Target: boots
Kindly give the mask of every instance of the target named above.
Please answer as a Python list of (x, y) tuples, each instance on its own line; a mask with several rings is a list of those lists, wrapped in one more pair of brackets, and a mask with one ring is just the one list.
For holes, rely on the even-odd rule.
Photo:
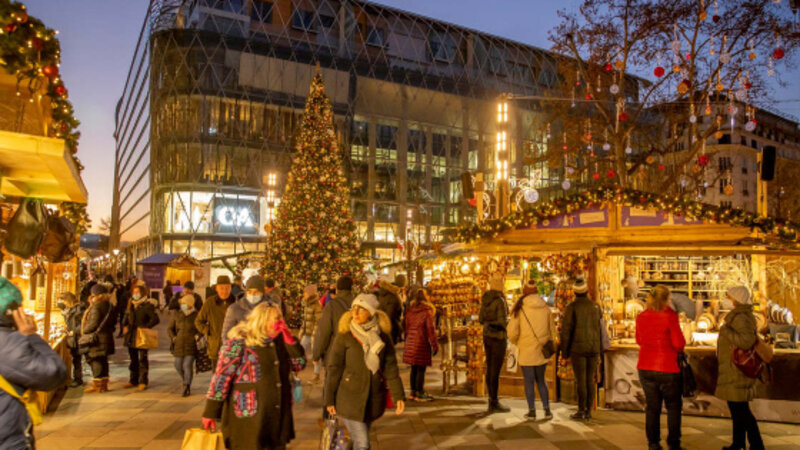
[(84, 390), (85, 395), (86, 394), (93, 393), (99, 393), (101, 392), (102, 380), (100, 379), (92, 379), (92, 385)]
[(70, 388), (75, 388), (83, 386), (83, 382), (82, 379), (75, 378), (69, 385)]
[(182, 395), (182, 397), (187, 397), (191, 395), (190, 385), (184, 385), (184, 389)]
[(109, 384), (109, 378), (102, 378), (100, 381), (100, 388), (99, 393), (109, 392), (108, 386)]

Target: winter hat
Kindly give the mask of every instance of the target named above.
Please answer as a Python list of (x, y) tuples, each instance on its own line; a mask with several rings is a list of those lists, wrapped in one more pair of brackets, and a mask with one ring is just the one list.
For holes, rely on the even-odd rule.
[(221, 275), (217, 277), (216, 285), (232, 285), (231, 281), (229, 277), (225, 275)]
[(192, 282), (194, 281), (188, 281), (184, 283), (183, 287), (186, 288), (193, 290), (195, 289), (195, 284)]
[(407, 283), (407, 279), (405, 275), (401, 274), (397, 274), (395, 277), (395, 280), (393, 284), (398, 287), (405, 287)]
[(744, 286), (733, 286), (727, 290), (727, 296), (734, 300), (737, 303), (743, 305), (748, 305), (752, 304), (752, 298), (749, 290)]
[(370, 312), (370, 315), (375, 315), (379, 305), (378, 301), (376, 296), (372, 294), (358, 294), (353, 301), (351, 308), (357, 306), (358, 306)]
[(584, 277), (579, 277), (575, 279), (575, 280), (572, 287), (574, 293), (577, 294), (584, 294), (588, 293), (588, 285), (584, 279), (582, 278)]
[(317, 295), (317, 286), (314, 284), (310, 284), (304, 288), (303, 293), (304, 296), (308, 296), (312, 297)]
[(352, 290), (353, 282), (352, 278), (348, 276), (343, 276), (338, 279), (336, 286), (337, 291), (348, 291)]
[(262, 276), (258, 275), (254, 275), (249, 278), (246, 283), (246, 290), (254, 289), (260, 292), (264, 293), (266, 289), (266, 285), (265, 280)]
[(93, 286), (90, 290), (91, 295), (98, 295), (107, 294), (108, 290), (105, 285), (101, 284), (102, 283), (98, 283)]
[(498, 273), (495, 273), (490, 276), (489, 281), (490, 289), (498, 291), (504, 291), (504, 279), (502, 275)]
[(182, 305), (187, 305), (190, 309), (194, 308), (195, 301), (195, 297), (191, 294), (187, 294), (187, 295), (182, 296), (178, 302)]
[(538, 286), (535, 281), (531, 280), (528, 280), (523, 287), (523, 295), (538, 294)]
[(23, 299), (20, 290), (6, 278), (0, 276), (0, 316), (3, 316), (7, 311), (19, 308), (22, 304)]

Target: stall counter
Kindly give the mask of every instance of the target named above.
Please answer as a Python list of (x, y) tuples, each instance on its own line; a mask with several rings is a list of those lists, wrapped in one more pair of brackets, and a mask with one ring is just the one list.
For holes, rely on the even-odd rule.
[[(800, 390), (796, 389), (797, 375), (800, 371), (800, 350), (784, 349), (775, 349), (775, 356), (771, 363), (772, 371), (772, 381), (768, 384), (757, 382), (756, 387), (756, 397), (750, 406), (757, 420), (800, 424)], [(639, 353), (638, 345), (613, 345), (605, 355), (605, 379), (609, 381), (605, 394), (605, 403), (607, 407), (619, 410), (645, 411), (644, 393), (638, 378), (637, 366)], [(683, 414), (716, 417), (729, 417), (729, 411), (726, 402), (714, 396), (718, 370), (716, 347), (686, 347), (686, 352), (698, 385), (698, 392), (695, 398), (683, 399)]]

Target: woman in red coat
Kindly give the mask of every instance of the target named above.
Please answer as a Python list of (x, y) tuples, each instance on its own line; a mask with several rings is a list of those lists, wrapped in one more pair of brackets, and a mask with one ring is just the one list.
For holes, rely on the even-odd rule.
[(646, 432), (649, 449), (661, 449), (660, 438), (660, 418), (663, 402), (666, 406), (668, 417), (668, 433), (667, 442), (669, 450), (681, 448), (681, 424), (682, 392), (680, 382), (680, 370), (678, 364), (678, 354), (684, 352), (685, 340), (679, 324), (678, 314), (670, 307), (671, 293), (668, 287), (659, 284), (648, 295), (645, 309), (636, 319), (636, 340), (640, 348), (638, 366), (639, 378), (645, 394), (646, 406)]
[(424, 379), (426, 368), (432, 365), (432, 356), (438, 352), (438, 341), (434, 321), (436, 312), (434, 307), (428, 300), (424, 289), (418, 287), (411, 292), (409, 308), (406, 312), (404, 321), (406, 338), (403, 356), (403, 362), (411, 365), (411, 401), (431, 402), (434, 398), (424, 392)]

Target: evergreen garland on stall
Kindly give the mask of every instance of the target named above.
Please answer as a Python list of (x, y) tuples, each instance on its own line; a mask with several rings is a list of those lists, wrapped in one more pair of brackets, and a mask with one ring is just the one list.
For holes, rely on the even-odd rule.
[(297, 137), (294, 158), (284, 194), (277, 208), (275, 223), (269, 240), (266, 270), (267, 276), (273, 277), (285, 289), (289, 290), (295, 304), (304, 286), (320, 283), (328, 284), (335, 283), (338, 277), (348, 275), (359, 281), (361, 277), (362, 267), (358, 255), (360, 246), (350, 208), (350, 193), (343, 170), (343, 161), (334, 126), (331, 100), (325, 95), (323, 77), (318, 73), (312, 80), (299, 133)]
[(797, 246), (800, 224), (777, 218), (765, 217), (736, 208), (700, 203), (687, 198), (674, 195), (662, 195), (615, 186), (605, 186), (596, 188), (552, 201), (532, 205), (527, 209), (515, 212), (497, 220), (487, 220), (480, 224), (473, 224), (464, 225), (456, 229), (453, 236), (456, 241), (467, 242), (496, 238), (500, 233), (511, 230), (531, 227), (544, 220), (567, 213), (608, 203), (625, 205), (643, 209), (653, 209), (663, 211), (692, 220), (702, 220), (709, 223), (718, 223), (757, 229), (765, 234), (777, 237), (791, 246)]

